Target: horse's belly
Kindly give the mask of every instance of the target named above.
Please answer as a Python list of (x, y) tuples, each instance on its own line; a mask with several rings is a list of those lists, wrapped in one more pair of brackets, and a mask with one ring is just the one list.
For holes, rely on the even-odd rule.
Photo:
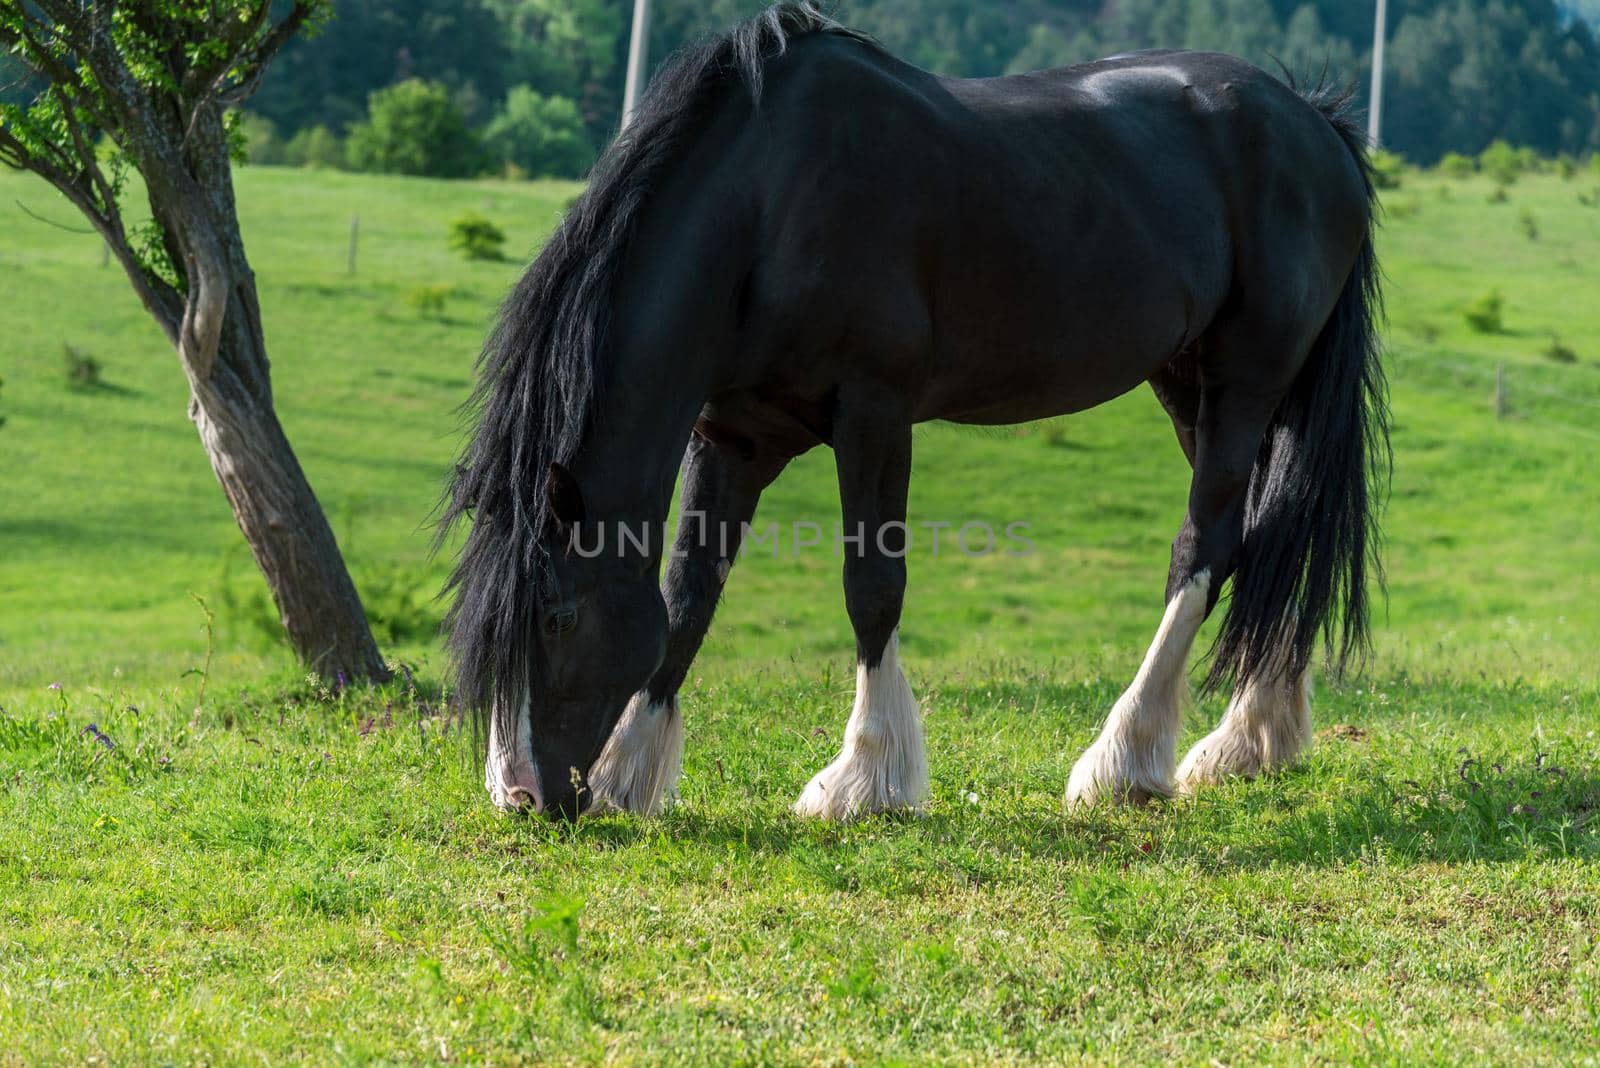
[(919, 416), (923, 420), (936, 419), (975, 425), (1005, 425), (1032, 421), (1083, 411), (1104, 404), (1142, 384), (1174, 355), (1168, 353), (1136, 371), (1124, 366), (1107, 373), (1089, 374), (1065, 358), (1054, 368), (1040, 370), (1021, 383), (990, 380), (959, 383), (955, 390), (942, 394)]
[(1013, 304), (1003, 318), (980, 325), (971, 321), (938, 332), (939, 346), (921, 417), (976, 424), (1010, 424), (1082, 411), (1110, 401), (1145, 382), (1187, 345), (1193, 332), (1193, 303), (1186, 297), (1162, 299), (1144, 291), (1132, 300), (1112, 300), (1098, 303), (1065, 299), (1049, 304)]
[(1174, 205), (1149, 192), (1114, 205), (1098, 195), (1063, 195), (1052, 201), (1031, 186), (1008, 197), (996, 193), (977, 214), (980, 223), (945, 234), (930, 295), (935, 351), (929, 417), (981, 423), (1018, 422), (1084, 410), (1112, 400), (1147, 380), (1204, 331), (1230, 290), (1229, 247), (1214, 203), (1195, 194)]

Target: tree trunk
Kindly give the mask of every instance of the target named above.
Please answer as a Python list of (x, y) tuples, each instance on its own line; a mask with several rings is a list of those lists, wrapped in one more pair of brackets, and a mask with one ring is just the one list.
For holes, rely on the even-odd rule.
[[(114, 4), (47, 3), (10, 5), (0, 23), (0, 40), (49, 86), (55, 110), (47, 116), (48, 133), (18, 140), (8, 115), (0, 127), (0, 160), (36, 171), (69, 198), (95, 225), (178, 355), (191, 389), (190, 415), (247, 543), (272, 593), (291, 645), (303, 662), (329, 681), (381, 681), (389, 676), (330, 528), (276, 417), (255, 281), (243, 246), (231, 174), (233, 139), (224, 112), (247, 99), (274, 53), (323, 6), (310, 0), (298, 0), (273, 24), (270, 4), (210, 6), (137, 5), (140, 11), (116, 10)], [(160, 231), (160, 248), (135, 252), (122, 218), (118, 180), (108, 180), (96, 144), (102, 133), (111, 137), (144, 179), (149, 206)], [(113, 16), (129, 26), (127, 39), (113, 31)], [(158, 41), (167, 29), (179, 36)]]
[(164, 144), (155, 140), (144, 168), (152, 209), (162, 226), (169, 255), (184, 265), (181, 321), (166, 324), (191, 387), (190, 415), (242, 532), (269, 587), (291, 645), (299, 659), (326, 680), (350, 682), (382, 681), (389, 677), (331, 529), (275, 414), (267, 355), (254, 278), (240, 233), (220, 112), (200, 114), (181, 143), (175, 136)]
[(209, 381), (195, 390), (190, 412), (213, 469), (272, 594), (291, 645), (299, 659), (325, 679), (351, 681), (382, 680), (388, 671), (373, 639), (356, 590), (348, 574), (331, 529), (270, 404), (263, 407), (234, 369), (240, 355), (223, 348)]
[[(335, 681), (380, 681), (389, 677), (331, 528), (276, 416), (255, 283), (233, 215), (230, 183), (225, 220), (185, 218), (174, 230), (187, 237), (190, 291), (178, 348), (191, 384), (190, 415), (241, 530), (270, 589), (292, 648), (300, 660), (325, 679)], [(210, 272), (204, 257), (191, 249), (213, 243), (225, 251), (226, 273)], [(197, 231), (206, 231), (204, 240), (196, 241)]]

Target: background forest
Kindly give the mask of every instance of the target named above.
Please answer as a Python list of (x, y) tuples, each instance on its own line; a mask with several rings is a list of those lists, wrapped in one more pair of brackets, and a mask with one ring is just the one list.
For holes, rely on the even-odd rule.
[[(578, 177), (618, 126), (631, 5), (627, 0), (340, 0), (320, 33), (291, 43), (255, 100), (244, 130), (253, 161), (450, 177), (495, 174)], [(1392, 0), (1385, 145), (1416, 163), (1430, 165), (1447, 152), (1475, 155), (1497, 138), (1547, 154), (1585, 155), (1600, 148), (1600, 0)], [(1367, 85), (1375, 5), (1339, 0), (846, 0), (837, 9), (841, 18), (874, 34), (893, 52), (929, 70), (961, 76), (990, 76), (1067, 64), (1136, 48), (1182, 46), (1228, 51), (1276, 70), (1275, 58), (1298, 75), (1315, 77), (1326, 63), (1330, 78)], [(686, 40), (761, 9), (765, 0), (656, 0), (650, 56), (657, 63)], [(0, 92), (27, 93), (0, 70)]]

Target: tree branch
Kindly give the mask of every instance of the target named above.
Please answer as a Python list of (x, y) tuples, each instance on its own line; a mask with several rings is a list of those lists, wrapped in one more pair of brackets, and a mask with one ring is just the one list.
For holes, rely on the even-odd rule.
[(18, 169), (36, 169), (34, 162), (47, 162), (64, 173), (72, 171), (75, 162), (62, 147), (47, 139), (43, 146), (49, 155), (45, 160), (41, 160), (38, 154), (28, 148), (12, 133), (0, 126), (0, 161)]
[(0, 156), (8, 165), (38, 174), (63, 193), (90, 216), (92, 222), (96, 221), (98, 212), (90, 198), (86, 195), (60, 161), (40, 157), (34, 154), (8, 131), (0, 127)]
[[(74, 52), (81, 51), (87, 40), (82, 37), (74, 41), (74, 36), (91, 29), (82, 19), (84, 12), (78, 5), (57, 0), (31, 0), (14, 5), (22, 18), (50, 35), (61, 37)], [(30, 3), (48, 15), (51, 21), (47, 22), (36, 17), (29, 9)]]
[(91, 5), (95, 17), (88, 28), (89, 37), (77, 55), (80, 64), (89, 69), (103, 98), (96, 102), (97, 108), (88, 109), (96, 125), (116, 134), (128, 134), (135, 126), (148, 125), (148, 101), (130, 72), (111, 33), (109, 9), (116, 6), (95, 0)]
[(53, 83), (81, 87), (81, 82), (77, 72), (61, 61), (47, 39), (42, 39), (29, 30), (30, 25), (48, 37), (62, 37), (70, 47), (75, 48), (71, 41), (54, 25), (42, 23), (28, 13), (26, 5), (20, 5), (23, 23), (15, 32), (15, 41), (21, 44), (24, 57), (37, 74), (47, 78)]
[(61, 106), (65, 123), (72, 140), (77, 162), (83, 174), (87, 176), (100, 197), (107, 220), (117, 219), (119, 212), (115, 192), (105, 178), (99, 166), (97, 156), (80, 127), (75, 114), (74, 103), (58, 85), (52, 84), (51, 88)]
[(176, 290), (162, 280), (150, 276), (129, 245), (119, 216), (102, 214), (90, 194), (71, 176), (49, 161), (33, 156), (5, 130), (0, 129), (0, 155), (9, 164), (36, 173), (60, 192), (88, 219), (119, 261), (144, 306), (157, 322), (173, 348), (178, 348), (178, 331), (183, 300)]
[(94, 235), (99, 232), (95, 229), (81, 229), (69, 226), (44, 217), (30, 209), (19, 199), (14, 199), (16, 206), (26, 215), (38, 222), (69, 233), (87, 235)]
[(297, 0), (290, 12), (274, 26), (251, 52), (248, 61), (240, 66), (242, 72), (239, 82), (220, 97), (225, 107), (235, 107), (254, 94), (267, 68), (278, 53), (300, 30), (315, 12), (318, 5), (310, 0)]
[[(44, 23), (28, 13), (23, 5), (24, 26), (11, 33), (0, 33), (0, 41), (10, 45), (14, 55), (20, 56), (35, 76), (42, 78), (56, 91), (55, 96), (65, 109), (70, 103), (90, 116), (96, 125), (107, 128), (111, 126), (109, 118), (98, 105), (81, 72), (65, 62), (57, 55), (51, 38), (59, 38), (80, 57), (80, 62), (92, 68), (69, 35), (64, 33), (60, 24)], [(34, 32), (29, 31), (28, 26), (35, 27)]]
[[(187, 146), (200, 116), (208, 105), (219, 97), (223, 86), (253, 39), (260, 31), (270, 14), (270, 0), (263, 0), (249, 19), (242, 22), (242, 29), (237, 35), (237, 41), (228, 41), (223, 58), (210, 64), (191, 70), (185, 79), (184, 96), (191, 98), (187, 105), (189, 113), (185, 122), (185, 131), (182, 143)], [(213, 20), (217, 19), (213, 3)]]

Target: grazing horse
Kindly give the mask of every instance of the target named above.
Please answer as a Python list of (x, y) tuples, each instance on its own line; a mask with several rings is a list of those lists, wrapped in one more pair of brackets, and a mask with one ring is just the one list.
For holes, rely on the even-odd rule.
[[(678, 697), (762, 493), (793, 458), (821, 444), (833, 447), (849, 546), (843, 576), (858, 658), (857, 693), (839, 756), (803, 789), (796, 811), (833, 820), (921, 805), (929, 790), (922, 722), (899, 658), (908, 485), (915, 423), (1010, 424), (1089, 409), (1149, 382), (1194, 469), (1186, 516), (1173, 544), (1165, 611), (1142, 667), (1069, 777), (1068, 803), (1132, 802), (1285, 765), (1310, 739), (1307, 670), (1320, 633), (1337, 668), (1367, 647), (1367, 576), (1376, 566), (1374, 481), (1387, 463), (1387, 414), (1376, 327), (1379, 276), (1372, 244), (1374, 197), (1361, 136), (1341, 95), (1299, 92), (1235, 57), (1183, 51), (1142, 52), (1020, 77), (956, 81), (917, 70), (808, 3), (786, 2), (674, 59), (507, 302), (480, 364), (476, 427), (449, 488), (444, 525), (469, 515), (447, 625), (460, 698), (488, 719), (486, 785), (496, 804), (574, 818), (593, 803), (650, 814), (672, 795), (682, 758)], [(1232, 588), (1207, 684), (1234, 690), (1222, 724), (1173, 769), (1187, 654), (1228, 579)], [(680, 470), (683, 517), (674, 544), (625, 532), (663, 530)]]

